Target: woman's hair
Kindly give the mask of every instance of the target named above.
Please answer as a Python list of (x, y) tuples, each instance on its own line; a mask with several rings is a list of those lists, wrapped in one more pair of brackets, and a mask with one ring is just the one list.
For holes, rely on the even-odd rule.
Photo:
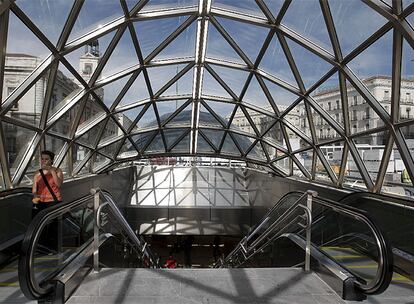
[(55, 155), (54, 153), (48, 150), (43, 150), (42, 152), (41, 150), (41, 155), (46, 155), (50, 156), (52, 162), (53, 162)]

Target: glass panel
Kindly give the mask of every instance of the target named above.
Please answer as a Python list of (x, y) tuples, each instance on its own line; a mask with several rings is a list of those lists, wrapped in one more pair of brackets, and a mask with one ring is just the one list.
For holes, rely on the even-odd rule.
[(213, 0), (212, 2), (212, 6), (222, 8), (227, 10), (234, 11), (251, 15), (251, 14), (264, 17), (264, 16), (260, 9), (254, 1), (245, 1), (237, 2), (237, 4), (232, 0)]
[(105, 65), (103, 71), (102, 69), (102, 74), (104, 78), (107, 76), (114, 74), (123, 70), (129, 67), (139, 64), (137, 55), (131, 36), (130, 32), (127, 28), (124, 32), (122, 37), (118, 42)]
[(176, 129), (166, 129), (164, 130), (164, 134), (167, 144), (167, 149), (171, 149), (171, 147), (183, 134), (187, 132), (186, 130)]
[(280, 10), (285, 1), (283, 0), (264, 0), (264, 2), (271, 11), (273, 15), (273, 16), (277, 17), (278, 13), (279, 15), (279, 10)]
[(221, 128), (222, 126), (222, 124), (201, 104), (200, 108), (199, 119), (199, 124), (200, 126), (213, 127), (217, 127)]
[[(85, 82), (89, 83), (89, 82), (101, 59), (102, 55), (106, 50), (114, 35), (114, 33), (110, 33), (83, 46), (73, 51), (64, 57), (85, 81)], [(103, 89), (100, 88), (95, 90), (98, 96), (100, 96), (103, 100), (104, 94)], [(98, 79), (101, 77), (99, 75)]]
[[(137, 148), (140, 150), (138, 151), (142, 151), (150, 141), (156, 132), (157, 131), (150, 131), (152, 132), (148, 132), (139, 134), (132, 136), (132, 140)], [(131, 148), (130, 150), (132, 150)]]
[(222, 141), (223, 137), (225, 132), (223, 130), (209, 129), (201, 129), (201, 131), (212, 143), (217, 150), (219, 149), (221, 141)]
[[(235, 69), (219, 66), (210, 65), (219, 76), (230, 88), (237, 96), (239, 96), (244, 86), (246, 81), (249, 74), (247, 72)], [(205, 89), (208, 89), (208, 85), (207, 88)], [(206, 75), (206, 73), (203, 74)]]
[(247, 149), (251, 148), (250, 147), (253, 143), (254, 139), (246, 136), (245, 135), (241, 135), (236, 133), (232, 133), (234, 140), (237, 141), (238, 144), (242, 152), (242, 153), (246, 153)]
[(66, 142), (60, 139), (50, 135), (46, 134), (44, 137), (45, 145), (45, 150), (48, 150), (53, 152), (57, 156), (60, 152)]
[[(402, 0), (403, 6), (403, 8), (405, 8), (414, 2), (412, 1), (414, 0)], [(414, 14), (409, 15), (412, 17), (414, 17)]]
[(253, 77), (242, 100), (243, 103), (247, 103), (263, 108), (267, 111), (274, 113), (273, 109), (269, 101), (260, 85), (257, 80), (256, 77)]
[(161, 134), (159, 132), (152, 141), (150, 145), (146, 148), (145, 153), (147, 154), (154, 153), (158, 153), (165, 152), (165, 149)]
[(108, 23), (124, 15), (121, 6), (119, 2), (105, 1), (103, 2), (99, 0), (90, 0), (84, 2), (81, 9), (73, 28), (68, 41), (74, 40), (76, 38), (80, 37), (89, 32), (93, 30), (101, 28)]
[(289, 65), (288, 61), (282, 48), (276, 35), (275, 35), (272, 40), (266, 51), (266, 52), (259, 65), (259, 69), (260, 69), (282, 80), (287, 82), (296, 87), (297, 87), (297, 83), (295, 78)]
[(309, 151), (301, 152), (296, 155), (298, 159), (309, 173), (312, 174), (312, 166), (313, 162), (314, 152), (313, 150), (307, 150)]
[[(170, 86), (169, 88), (160, 95), (161, 97), (172, 96), (187, 95), (191, 95), (192, 93), (193, 87), (193, 75), (194, 71), (195, 70), (191, 69), (187, 72)], [(176, 70), (175, 75), (179, 72), (178, 66), (176, 66)]]
[(80, 106), (79, 102), (78, 104), (77, 104), (62, 115), (51, 128), (50, 131), (59, 135), (69, 138), (70, 132), (73, 127), (74, 122)]
[(13, 176), (25, 153), (32, 141), (35, 135), (34, 131), (17, 126), (18, 125), (13, 125), (3, 121), (2, 126), (4, 134), (5, 142), (5, 151), (11, 176)]
[[(191, 122), (192, 110), (193, 104), (190, 103), (189, 105), (182, 110), (179, 114), (169, 121), (166, 125), (167, 127), (178, 126), (185, 127), (189, 127), (191, 126)], [(204, 118), (205, 120), (205, 116), (204, 112), (199, 114), (199, 118), (200, 124)]]
[(287, 38), (287, 42), (291, 52), (301, 76), (303, 82), (306, 88), (309, 88), (313, 85), (325, 75), (332, 67), (331, 65), (322, 59), (298, 44)]
[(173, 100), (171, 101), (160, 101), (156, 102), (156, 106), (159, 114), (161, 123), (162, 123), (168, 119), (174, 112), (186, 102), (185, 100)]
[(214, 153), (215, 151), (208, 143), (203, 137), (200, 133), (204, 133), (205, 132), (200, 132), (200, 129), (199, 132), (197, 140), (197, 152), (206, 153)]
[(310, 126), (309, 123), (308, 119), (307, 112), (304, 101), (301, 101), (301, 102), (288, 112), (294, 120), (297, 126), (296, 118), (299, 113), (299, 121), (300, 121), (298, 130), (310, 138), (311, 138)]
[[(196, 0), (150, 0), (144, 7), (141, 11), (141, 12), (152, 11), (157, 11), (161, 9), (172, 8), (176, 8), (189, 6), (193, 6), (197, 5), (198, 1)], [(128, 5), (131, 9), (133, 3), (134, 5), (137, 1), (128, 0)]]
[(290, 175), (290, 171), (291, 165), (292, 162), (290, 157), (286, 157), (273, 163), (278, 169), (282, 170), (285, 174)]
[(6, 190), (5, 189), (5, 185), (3, 175), (3, 173), (0, 167), (0, 191)]
[(129, 139), (126, 139), (123, 145), (116, 158), (119, 159), (131, 157), (139, 155), (138, 154), (138, 153), (133, 145)]
[(384, 25), (387, 20), (359, 0), (350, 0), (346, 1), (340, 0), (331, 0), (329, 3), (331, 12), (335, 25), (336, 30), (341, 47), (342, 52), (344, 56), (348, 54), (383, 25)]
[[(127, 132), (129, 128), (130, 128), (133, 122), (136, 118), (141, 112), (144, 107), (145, 106), (139, 106), (126, 111), (121, 112), (114, 114), (115, 119), (120, 123)], [(129, 132), (137, 132), (138, 128), (136, 126)]]
[(72, 74), (68, 70), (62, 63), (59, 63), (58, 69), (49, 106), (49, 110), (48, 115), (49, 118), (69, 103), (84, 89)]
[(320, 148), (326, 160), (327, 160), (333, 171), (338, 177), (340, 173), (340, 171), (343, 152), (344, 142), (343, 143), (342, 141), (337, 143), (324, 145), (325, 146), (320, 146)]
[[(400, 107), (399, 105), (400, 113), (400, 120), (410, 120), (414, 119), (414, 92), (413, 88), (414, 84), (414, 69), (412, 68), (413, 64), (414, 54), (414, 49), (410, 46), (406, 40), (404, 40), (403, 43), (402, 64), (401, 69), (401, 75), (402, 77), (400, 89)], [(414, 16), (414, 14), (411, 15)]]
[(253, 63), (255, 62), (259, 52), (262, 47), (265, 40), (269, 32), (269, 30), (263, 27), (255, 26), (255, 25), (223, 18), (216, 17), (217, 20), (236, 43)]
[(264, 151), (261, 144), (260, 145), (260, 141), (259, 140), (256, 144), (249, 153), (248, 152), (247, 158), (249, 158), (261, 161), (267, 162), (267, 159)]
[[(377, 78), (387, 80), (391, 80), (392, 66), (392, 57), (393, 31), (389, 31), (373, 44), (367, 48), (350, 62), (349, 61), (348, 65), (361, 79), (368, 80), (368, 78)], [(382, 74), (382, 77), (377, 76)], [(375, 89), (379, 91), (379, 88)]]
[(236, 145), (235, 145), (233, 140), (229, 134), (227, 134), (222, 148), (221, 151), (222, 154), (230, 154), (240, 156), (240, 154), (239, 150)]
[(242, 107), (239, 107), (236, 112), (236, 113), (233, 118), (230, 128), (231, 130), (242, 131), (248, 133), (252, 135), (256, 135), (255, 131), (254, 130), (241, 108)]
[(118, 125), (112, 118), (109, 118), (106, 123), (104, 127), (103, 133), (100, 138), (99, 143), (100, 145), (105, 143), (110, 142), (125, 135), (121, 128)]
[(366, 186), (364, 181), (356, 164), (352, 155), (350, 151), (349, 150), (348, 154), (346, 166), (343, 186), (346, 187), (358, 189), (366, 189)]
[(99, 95), (100, 91), (101, 92), (101, 96), (100, 94), (101, 99), (108, 109), (112, 106), (119, 94), (126, 84), (130, 77), (130, 75), (127, 76), (122, 78), (121, 78), (106, 85), (101, 88), (96, 89), (95, 92)]
[(189, 153), (190, 151), (190, 135), (186, 135), (172, 150), (172, 152), (176, 152)]
[(245, 63), (237, 53), (218, 31), (214, 25), (210, 23), (208, 30), (207, 42), (206, 51), (206, 57), (220, 59), (234, 62), (243, 64)]
[(72, 148), (72, 155), (73, 169), (75, 170), (86, 157), (89, 157), (90, 150), (82, 146), (73, 143)]
[(138, 130), (143, 128), (158, 127), (158, 123), (155, 114), (154, 109), (152, 104), (151, 104), (144, 114), (139, 120), (136, 125), (136, 126), (138, 129)]
[[(282, 147), (287, 148), (287, 147), (283, 133), (283, 131), (279, 122), (275, 123), (270, 129), (263, 137), (264, 139), (269, 141), (270, 142), (278, 145)], [(267, 124), (265, 130), (272, 124)]]
[(94, 158), (94, 160), (92, 168), (92, 172), (95, 172), (101, 169), (107, 165), (111, 162), (111, 160), (98, 153), (95, 153)]
[(232, 97), (223, 87), (210, 73), (206, 68), (203, 75), (202, 91), (202, 95), (206, 95), (222, 97), (232, 99)]
[(316, 110), (311, 107), (311, 116), (315, 127), (316, 137), (319, 143), (329, 141), (341, 137), (337, 132), (328, 122), (328, 121), (323, 118)]
[(298, 96), (283, 88), (265, 79), (264, 80), (265, 84), (280, 112), (281, 114), (285, 111), (287, 107), (297, 100), (299, 96)]
[(219, 117), (222, 119), (223, 123), (227, 125), (230, 117), (234, 110), (236, 104), (228, 103), (211, 101), (207, 101), (206, 103), (217, 115)]
[[(301, 170), (296, 164), (296, 163), (292, 161), (293, 173), (292, 171), (293, 176), (295, 176), (301, 178), (305, 178), (305, 176)], [(303, 161), (302, 156), (301, 158), (298, 154), (294, 155), (298, 158), (299, 162), (303, 165)]]
[(92, 98), (88, 98), (88, 99), (84, 108), (83, 109), (82, 115), (80, 119), (78, 127), (76, 132), (77, 134), (81, 133), (83, 128), (88, 128), (90, 124), (95, 124), (97, 120), (98, 121), (102, 119), (101, 118), (105, 116), (106, 113), (99, 103), (97, 103), (93, 97)]
[(315, 0), (309, 0), (305, 1), (295, 1), (291, 2), (287, 11), (281, 23), (286, 25), (308, 39), (322, 47), (333, 54), (333, 51), (328, 32), (320, 6), (319, 1)]
[(316, 180), (320, 182), (328, 184), (332, 184), (332, 181), (329, 176), (322, 162), (318, 156), (317, 157), (316, 161), (315, 174), (315, 180)]
[[(154, 93), (157, 92), (165, 85), (185, 67), (185, 65), (169, 65), (167, 66), (155, 67), (147, 69), (150, 81), (151, 81), (151, 86)], [(180, 81), (178, 84), (178, 90), (177, 95), (188, 94), (192, 92), (192, 81), (189, 83)], [(190, 71), (186, 73), (192, 73), (192, 69)], [(172, 88), (176, 89), (177, 85)], [(186, 79), (184, 75), (184, 79)]]
[(94, 148), (97, 143), (98, 137), (99, 136), (101, 131), (105, 124), (105, 121), (102, 121), (87, 131), (78, 138), (75, 140), (79, 143), (81, 143), (88, 146), (92, 148)]
[[(363, 131), (369, 130), (375, 128), (384, 126), (384, 123), (373, 109), (352, 85), (347, 81), (348, 111), (349, 112), (350, 128), (351, 134), (354, 134)], [(365, 80), (364, 83), (370, 91), (373, 94), (377, 86), (383, 80), (375, 78), (370, 80)], [(384, 105), (385, 109), (390, 112), (390, 105)], [(388, 84), (391, 85), (391, 81), (389, 80)]]

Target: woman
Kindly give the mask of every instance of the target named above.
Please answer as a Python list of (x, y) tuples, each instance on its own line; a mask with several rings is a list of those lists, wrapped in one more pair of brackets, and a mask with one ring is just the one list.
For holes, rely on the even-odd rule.
[(41, 169), (34, 175), (34, 179), (32, 188), (34, 208), (33, 217), (40, 211), (58, 202), (62, 201), (62, 197), (60, 188), (63, 182), (63, 174), (61, 169), (52, 166), (53, 164), (54, 156), (55, 156), (53, 152), (45, 150), (41, 152)]

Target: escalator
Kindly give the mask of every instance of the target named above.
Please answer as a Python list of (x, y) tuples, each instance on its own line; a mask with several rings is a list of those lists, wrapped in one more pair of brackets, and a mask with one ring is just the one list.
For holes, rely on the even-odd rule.
[(158, 267), (158, 260), (144, 240), (133, 232), (113, 200), (110, 194), (101, 190), (95, 190), (93, 193), (72, 202), (59, 204), (42, 211), (35, 217), (29, 226), (23, 242), (18, 265), (20, 287), (26, 298), (42, 302), (47, 301), (55, 303), (64, 303), (81, 283), (84, 277), (93, 269), (97, 270), (101, 267), (106, 267), (105, 261), (101, 260), (99, 251), (106, 246), (116, 246), (120, 244), (125, 251), (133, 252), (136, 260), (135, 267)]
[[(264, 218), (238, 245), (221, 263), (218, 267), (281, 267), (302, 266), (305, 262), (305, 269), (316, 271), (334, 289), (345, 299), (351, 300), (361, 300), (367, 295), (379, 294), (385, 291), (390, 284), (393, 274), (393, 257), (391, 249), (379, 226), (371, 218), (366, 212), (335, 202), (316, 197), (313, 191), (307, 193), (293, 192), (286, 195), (268, 212)], [(362, 269), (361, 265), (370, 266)]]

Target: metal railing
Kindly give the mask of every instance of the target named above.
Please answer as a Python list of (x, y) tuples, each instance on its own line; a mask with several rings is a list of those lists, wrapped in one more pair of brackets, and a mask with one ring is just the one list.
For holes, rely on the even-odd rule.
[[(391, 281), (393, 273), (393, 259), (392, 248), (385, 239), (384, 235), (378, 226), (369, 216), (366, 212), (349, 206), (345, 206), (339, 203), (319, 198), (316, 192), (312, 191), (308, 191), (304, 193), (292, 203), (290, 207), (279, 216), (265, 229), (263, 229), (272, 219), (275, 213), (282, 205), (281, 201), (289, 195), (284, 196), (273, 208), (271, 208), (264, 218), (254, 230), (241, 240), (234, 250), (226, 257), (217, 264), (216, 267), (239, 267), (251, 258), (256, 254), (261, 252), (278, 238), (283, 236), (293, 224), (298, 226), (305, 230), (306, 234), (305, 263), (305, 270), (310, 271), (312, 218), (312, 209), (315, 204), (332, 211), (365, 224), (373, 236), (374, 244), (377, 249), (378, 255), (378, 267), (374, 278), (367, 284), (362, 277), (360, 281), (355, 282), (356, 288), (366, 294), (378, 294), (386, 290)], [(304, 215), (295, 215), (295, 212), (301, 209), (304, 211)], [(306, 220), (305, 225), (302, 220)]]

